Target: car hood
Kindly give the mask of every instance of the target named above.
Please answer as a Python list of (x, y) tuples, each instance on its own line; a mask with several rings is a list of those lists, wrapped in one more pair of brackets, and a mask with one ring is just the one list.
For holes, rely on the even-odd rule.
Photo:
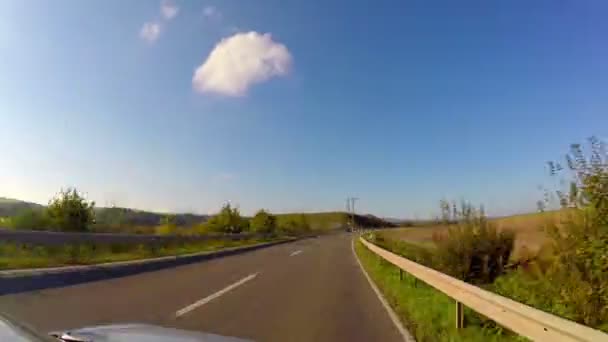
[(65, 341), (110, 342), (161, 342), (161, 341), (174, 342), (253, 342), (250, 340), (205, 333), (176, 329), (144, 324), (122, 324), (118, 325), (110, 325), (87, 327), (65, 331), (51, 333), (51, 335)]

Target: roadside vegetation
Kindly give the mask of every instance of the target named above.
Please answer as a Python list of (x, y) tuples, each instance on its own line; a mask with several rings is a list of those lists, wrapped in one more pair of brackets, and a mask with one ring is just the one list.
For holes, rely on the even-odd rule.
[[(86, 201), (84, 195), (75, 189), (71, 188), (61, 191), (47, 206), (12, 199), (0, 198), (0, 227), (19, 230), (74, 231), (80, 232), (161, 235), (198, 235), (213, 232), (221, 233), (254, 232), (260, 229), (249, 226), (254, 217), (242, 216), (237, 208), (230, 206), (230, 213), (225, 206), (216, 215), (202, 215), (182, 213), (174, 214), (167, 214), (117, 207), (95, 207), (94, 203)], [(356, 215), (352, 217), (344, 212), (298, 213), (275, 214), (263, 211), (274, 218), (271, 230), (296, 233), (303, 231), (312, 231), (320, 233), (343, 229), (347, 227), (349, 222), (354, 219), (356, 225), (363, 227), (390, 227), (391, 223), (371, 215)], [(51, 204), (56, 203), (59, 198), (77, 195), (72, 202), (60, 202), (72, 207), (80, 205), (90, 205), (90, 210), (83, 212), (86, 218), (93, 218), (84, 224), (73, 228), (60, 224), (52, 218)]]
[(449, 297), (431, 287), (407, 273), (402, 274), (404, 279), (400, 279), (399, 268), (385, 261), (370, 251), (357, 240), (355, 247), (356, 252), (364, 267), (407, 328), (418, 342), (425, 342), (448, 341), (452, 342), (463, 341), (525, 341), (525, 339), (506, 332), (492, 322), (481, 318), (470, 310), (465, 310), (465, 319), (467, 323), (464, 329), (456, 330), (455, 325), (455, 301)]
[[(127, 242), (121, 243), (98, 242), (94, 239), (85, 242), (60, 245), (15, 243), (6, 241), (0, 242), (0, 269), (8, 269), (89, 264), (186, 254), (279, 240), (311, 233), (310, 229), (304, 216), (289, 221), (284, 224), (277, 224), (275, 216), (263, 210), (259, 211), (252, 219), (242, 217), (238, 209), (227, 203), (219, 213), (207, 221), (188, 228), (180, 226), (176, 215), (165, 215), (152, 232), (160, 236), (153, 241), (142, 243)], [(53, 231), (70, 232), (90, 232), (95, 220), (94, 202), (89, 202), (76, 189), (69, 189), (60, 192), (45, 209), (27, 210), (11, 219), (14, 228), (47, 227)]]
[[(581, 145), (573, 144), (564, 162), (550, 162), (549, 166), (552, 176), (559, 177), (560, 189), (545, 190), (544, 199), (538, 203), (539, 213), (492, 220), (487, 219), (482, 208), (477, 209), (464, 202), (459, 206), (447, 201), (441, 201), (441, 228), (417, 228), (411, 235), (401, 234), (406, 240), (395, 239), (395, 232), (388, 231), (376, 233), (369, 237), (371, 241), (382, 247), (457, 278), (553, 314), (608, 332), (608, 157), (605, 144), (591, 137), (586, 154)], [(502, 330), (492, 322), (471, 312), (466, 317), (467, 328), (462, 331), (446, 332), (445, 339), (441, 323), (434, 335), (427, 323), (441, 322), (443, 318), (434, 315), (435, 305), (411, 303), (412, 299), (392, 292), (396, 286), (410, 286), (395, 284), (388, 274), (398, 274), (397, 270), (375, 261), (370, 266), (381, 286), (396, 308), (407, 312), (402, 317), (410, 317), (412, 329), (420, 340), (458, 340), (467, 334), (469, 329), (491, 330), (502, 338), (512, 338), (511, 334)], [(526, 221), (531, 224), (527, 229), (544, 236), (534, 250), (522, 245), (515, 255), (517, 235), (524, 231)], [(561, 209), (545, 212), (555, 201)], [(370, 252), (363, 247), (358, 247), (360, 256)], [(420, 238), (422, 229), (430, 229)], [(430, 303), (438, 299), (431, 295)], [(448, 321), (454, 323), (454, 317), (450, 317)], [(445, 316), (450, 310), (442, 310)]]
[(239, 240), (225, 239), (220, 238), (201, 241), (173, 241), (159, 240), (155, 242), (143, 244), (125, 243), (102, 244), (98, 243), (83, 243), (54, 246), (10, 243), (6, 242), (0, 243), (0, 270), (49, 267), (53, 267), (73, 265), (83, 265), (161, 257), (182, 255), (201, 252), (212, 251), (233, 247), (244, 246), (284, 239), (283, 237), (258, 237)]

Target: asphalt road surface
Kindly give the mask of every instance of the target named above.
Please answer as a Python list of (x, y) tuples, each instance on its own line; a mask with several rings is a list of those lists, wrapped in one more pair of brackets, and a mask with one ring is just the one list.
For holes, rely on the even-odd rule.
[(0, 296), (0, 312), (27, 324), (39, 332), (46, 332), (95, 325), (119, 323), (146, 323), (264, 341), (403, 341), (401, 336), (361, 271), (351, 249), (351, 235), (343, 234), (303, 240), (246, 253), (159, 271), (65, 287), (10, 295)]

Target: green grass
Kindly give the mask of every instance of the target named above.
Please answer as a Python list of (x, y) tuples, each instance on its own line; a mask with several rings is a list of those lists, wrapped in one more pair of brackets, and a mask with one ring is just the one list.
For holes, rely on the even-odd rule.
[(43, 246), (25, 245), (10, 243), (0, 243), (0, 270), (51, 267), (74, 265), (86, 265), (103, 263), (188, 254), (207, 251), (213, 251), (231, 247), (250, 245), (278, 240), (280, 239), (263, 239), (257, 238), (237, 241), (227, 240), (213, 240), (201, 242), (158, 245), (145, 244), (115, 244), (109, 245), (79, 244), (59, 246)]
[(404, 279), (400, 281), (398, 268), (378, 257), (357, 241), (355, 248), (357, 254), (364, 267), (402, 321), (418, 342), (431, 341), (527, 341), (524, 338), (517, 336), (498, 326), (493, 322), (481, 317), (469, 309), (465, 309), (465, 316), (466, 328), (458, 330), (455, 327), (455, 301), (442, 293), (420, 281), (416, 281), (414, 277), (404, 272)]

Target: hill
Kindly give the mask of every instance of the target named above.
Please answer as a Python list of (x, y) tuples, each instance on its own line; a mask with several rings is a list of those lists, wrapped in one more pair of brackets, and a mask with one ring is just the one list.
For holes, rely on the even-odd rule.
[[(97, 228), (103, 228), (125, 226), (155, 226), (160, 224), (162, 220), (168, 214), (126, 208), (114, 207), (110, 208), (98, 207), (95, 211), (96, 224)], [(0, 217), (10, 217), (15, 216), (26, 210), (43, 210), (45, 206), (35, 203), (8, 198), (0, 197)], [(188, 226), (200, 223), (206, 221), (209, 216), (184, 213), (186, 214), (173, 214), (175, 224), (179, 226)]]
[(36, 203), (29, 202), (8, 198), (0, 197), (0, 217), (5, 217), (14, 216), (24, 210), (31, 209), (41, 209), (45, 207), (41, 205)]
[[(290, 220), (297, 220), (303, 215), (313, 230), (324, 230), (345, 229), (350, 221), (350, 214), (343, 212), (319, 212), (315, 213), (295, 213), (277, 214), (277, 223), (280, 225)], [(370, 228), (375, 227), (393, 227), (394, 224), (372, 215), (362, 215), (356, 214), (354, 216), (355, 224), (360, 227)]]
[(120, 207), (105, 208), (101, 207), (95, 209), (96, 224), (100, 226), (118, 226), (122, 225), (133, 226), (155, 226), (161, 224), (162, 220), (168, 215), (172, 215), (174, 218), (174, 223), (178, 226), (189, 226), (201, 223), (207, 220), (210, 216), (186, 213), (178, 214), (172, 214), (152, 212)]
[[(210, 216), (186, 213), (176, 214), (161, 213), (120, 207), (97, 207), (95, 211), (95, 221), (94, 230), (111, 232), (128, 231), (133, 228), (135, 232), (146, 227), (158, 226), (167, 215), (172, 215), (176, 226), (192, 226), (207, 221)], [(314, 213), (288, 213), (276, 215), (278, 225), (293, 220), (297, 220), (303, 215), (313, 230), (324, 230), (345, 229), (352, 218), (345, 212), (318, 212)], [(0, 198), (0, 217), (9, 217), (18, 215), (22, 211), (30, 209), (37, 210), (43, 210), (45, 206), (38, 204), (14, 199)], [(393, 223), (372, 215), (361, 215), (354, 215), (355, 224), (360, 227), (370, 228), (375, 227), (395, 227)]]

